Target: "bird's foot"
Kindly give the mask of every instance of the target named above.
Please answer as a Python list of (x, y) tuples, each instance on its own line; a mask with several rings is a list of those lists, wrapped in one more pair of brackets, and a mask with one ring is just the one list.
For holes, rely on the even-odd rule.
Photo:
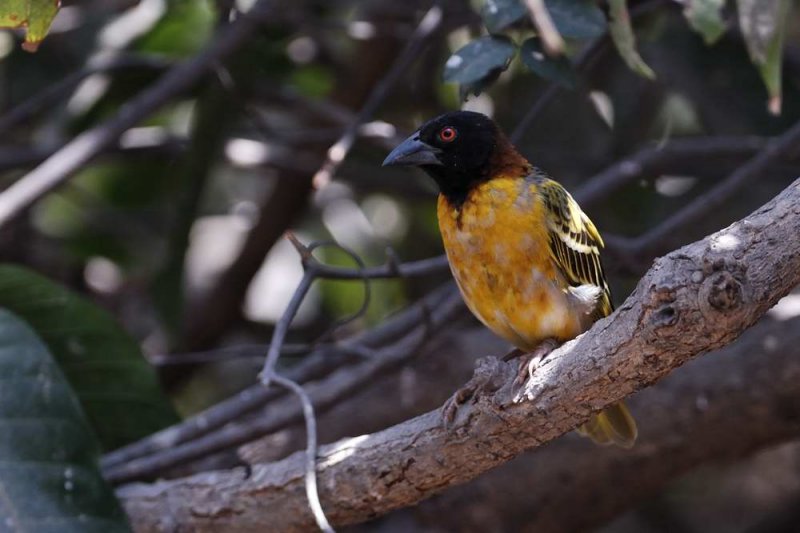
[(502, 386), (510, 378), (507, 365), (493, 355), (478, 359), (472, 378), (463, 386), (458, 389), (444, 404), (442, 408), (442, 422), (445, 427), (450, 427), (457, 415), (460, 407), (468, 402), (475, 403), (481, 396), (485, 396), (499, 390)]
[(525, 355), (524, 351), (518, 348), (514, 348), (502, 357), (502, 360), (506, 362), (510, 361), (515, 358)]
[(514, 403), (520, 403), (524, 398), (524, 391), (526, 382), (531, 378), (542, 363), (549, 354), (558, 347), (561, 343), (551, 337), (542, 341), (533, 351), (522, 354), (519, 364), (517, 375), (512, 386), (512, 396)]

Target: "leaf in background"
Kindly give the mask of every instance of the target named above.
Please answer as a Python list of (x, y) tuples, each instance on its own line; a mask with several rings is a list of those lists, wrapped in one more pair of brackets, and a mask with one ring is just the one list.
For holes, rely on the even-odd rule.
[(137, 344), (108, 313), (42, 276), (25, 269), (11, 265), (0, 265), (0, 306), (13, 312), (28, 322), (47, 345), (76, 393), (104, 448), (112, 449), (143, 437), (177, 421), (177, 416), (162, 392), (152, 369), (144, 359)]
[(469, 43), (450, 56), (445, 65), (443, 76), (444, 82), (455, 82), (464, 85), (472, 84), (496, 72), (500, 73), (506, 69), (516, 51), (515, 45), (509, 38), (502, 36), (484, 36)]
[(466, 101), (470, 95), (478, 96), (485, 90), (489, 88), (499, 77), (502, 72), (502, 69), (496, 69), (483, 78), (471, 83), (459, 85), (459, 101)]
[(755, 63), (767, 88), (769, 96), (768, 109), (774, 115), (779, 115), (782, 107), (781, 72), (783, 45), (786, 25), (788, 25), (790, 5), (789, 0), (738, 0), (739, 24), (746, 43), (751, 60)]
[(655, 79), (655, 74), (652, 70), (644, 61), (639, 54), (636, 48), (636, 40), (631, 23), (629, 14), (627, 9), (626, 0), (609, 0), (609, 4), (611, 20), (611, 26), (610, 28), (612, 39), (618, 51), (625, 62), (633, 71), (642, 76), (649, 79)]
[(26, 35), (23, 49), (30, 52), (35, 52), (41, 42), (46, 36), (52, 22), (59, 10), (60, 0), (1, 0), (0, 5), (0, 28), (26, 28)]
[(147, 53), (153, 53), (173, 58), (185, 58), (197, 53), (208, 41), (213, 33), (214, 27), (215, 15), (212, 2), (203, 2), (195, 0), (170, 0), (166, 2), (166, 9), (153, 27), (138, 39), (133, 47), (137, 50)]
[(529, 13), (520, 0), (486, 0), (481, 10), (481, 16), (488, 31), (494, 33), (505, 29), (526, 16)]
[(118, 532), (129, 531), (123, 514), (110, 487), (103, 481), (98, 468), (99, 449), (94, 435), (71, 388), (45, 346), (25, 323), (6, 310), (0, 308), (0, 497), (0, 530), (14, 532), (60, 533), (65, 532)]
[(577, 76), (569, 60), (564, 56), (560, 56), (555, 58), (547, 55), (544, 50), (539, 39), (534, 37), (526, 40), (522, 45), (520, 51), (520, 57), (523, 63), (532, 71), (542, 77), (560, 84), (565, 87), (572, 89), (577, 85)]
[(558, 32), (564, 37), (578, 39), (590, 39), (600, 37), (605, 33), (607, 25), (604, 13), (593, 0), (546, 0), (545, 4)]
[(710, 45), (716, 42), (725, 32), (725, 24), (722, 18), (721, 12), (724, 7), (726, 0), (687, 0), (684, 5), (684, 14), (690, 26), (702, 36), (706, 44)]

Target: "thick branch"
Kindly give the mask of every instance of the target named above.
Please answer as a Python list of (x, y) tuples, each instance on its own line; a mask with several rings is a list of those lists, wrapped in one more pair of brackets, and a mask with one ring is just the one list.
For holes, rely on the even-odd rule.
[[(483, 472), (563, 434), (585, 421), (593, 411), (601, 409), (656, 381), (696, 355), (728, 344), (800, 282), (800, 179), (769, 203), (738, 223), (659, 259), (626, 302), (610, 317), (597, 323), (588, 333), (558, 349), (546, 360), (526, 387), (533, 401), (511, 404), (508, 380), (498, 391), (461, 410), (455, 429), (442, 429), (438, 412), (431, 412), (375, 434), (349, 439), (321, 448), (318, 466), (322, 503), (332, 523), (351, 523), (416, 503), (448, 487), (468, 481)], [(254, 466), (249, 477), (241, 470), (208, 473), (152, 485), (134, 485), (119, 490), (135, 528), (141, 531), (173, 531), (177, 529), (238, 531), (259, 530), (267, 522), (274, 531), (301, 531), (313, 524), (304, 495), (302, 457), (298, 453), (280, 462)], [(490, 366), (504, 379), (514, 374), (511, 368), (496, 361)]]
[[(800, 436), (800, 317), (782, 321), (767, 317), (761, 321), (733, 344), (691, 362), (656, 385), (636, 395), (629, 404), (639, 424), (640, 437), (636, 447), (629, 451), (611, 447), (596, 448), (589, 442), (576, 436), (565, 437), (545, 447), (522, 455), (469, 484), (447, 492), (420, 507), (420, 517), (447, 531), (534, 531), (538, 533), (553, 533), (590, 530), (660, 490), (666, 483), (697, 465), (740, 458), (756, 450)], [(614, 488), (609, 491), (609, 480), (613, 480)]]

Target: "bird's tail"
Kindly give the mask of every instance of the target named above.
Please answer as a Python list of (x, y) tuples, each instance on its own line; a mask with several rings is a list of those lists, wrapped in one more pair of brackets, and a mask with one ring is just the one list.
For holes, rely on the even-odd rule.
[(605, 410), (592, 416), (592, 418), (577, 430), (580, 434), (591, 438), (596, 444), (605, 445), (613, 444), (627, 449), (634, 445), (638, 432), (635, 421), (624, 403), (620, 402), (609, 407)]

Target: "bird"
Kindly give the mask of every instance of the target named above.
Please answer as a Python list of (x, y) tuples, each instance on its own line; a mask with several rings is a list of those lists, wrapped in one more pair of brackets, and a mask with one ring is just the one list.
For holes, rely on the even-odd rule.
[[(611, 314), (613, 307), (600, 256), (604, 243), (596, 227), (565, 188), (531, 163), (514, 146), (498, 125), (486, 115), (470, 111), (456, 111), (443, 114), (428, 121), (389, 153), (382, 166), (414, 166), (423, 170), (438, 186), (437, 212), (439, 228), (451, 271), (467, 307), (487, 328), (516, 347), (509, 355), (523, 355), (515, 383), (522, 383), (554, 348), (589, 329), (596, 320)], [(630, 449), (637, 437), (636, 423), (624, 403), (619, 402), (594, 415), (577, 430), (599, 444), (612, 444)], [(456, 393), (456, 407), (465, 397)]]

